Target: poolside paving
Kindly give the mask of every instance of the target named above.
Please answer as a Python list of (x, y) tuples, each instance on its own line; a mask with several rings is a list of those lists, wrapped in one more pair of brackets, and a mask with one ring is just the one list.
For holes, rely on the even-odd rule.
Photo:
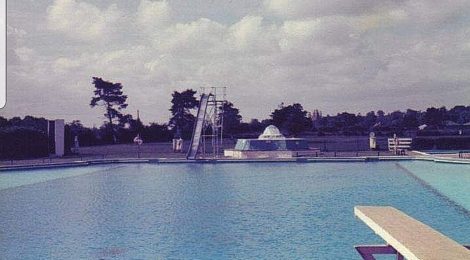
[[(77, 154), (60, 158), (56, 157), (49, 157), (33, 159), (19, 160), (6, 160), (0, 161), (0, 166), (31, 165), (39, 165), (59, 163), (68, 163), (80, 161), (106, 160), (119, 159), (137, 159), (141, 158), (150, 159), (186, 159), (186, 152), (176, 153), (172, 151), (171, 143), (144, 143), (140, 148), (134, 144), (123, 144), (96, 146), (84, 147), (79, 147), (79, 153)], [(381, 156), (391, 156), (392, 152), (386, 151), (326, 151), (316, 154), (319, 158), (342, 157), (348, 157)], [(224, 149), (233, 148), (234, 144), (229, 142), (224, 145)], [(188, 147), (187, 142), (184, 147)], [(224, 158), (221, 154), (219, 158)]]

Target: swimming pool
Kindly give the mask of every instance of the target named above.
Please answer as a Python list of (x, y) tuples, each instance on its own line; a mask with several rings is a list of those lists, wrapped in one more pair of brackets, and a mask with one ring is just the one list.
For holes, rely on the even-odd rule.
[(10, 172), (0, 173), (0, 254), (3, 259), (221, 259), (229, 258), (244, 259), (359, 259), (352, 245), (383, 243), (375, 234), (353, 216), (353, 206), (358, 205), (391, 205), (428, 224), (459, 242), (470, 244), (470, 215), (461, 207), (468, 207), (463, 202), (430, 188), (428, 184), (437, 185), (421, 173), (430, 169), (437, 174), (445, 167), (454, 174), (469, 175), (469, 165), (438, 164), (431, 162), (392, 162), (336, 163), (245, 163), (207, 164), (136, 164)]
[(410, 161), (401, 163), (399, 164), (413, 176), (414, 176), (425, 185), (432, 189), (432, 190), (448, 199), (464, 210), (470, 212), (470, 165), (443, 163), (431, 163), (420, 161)]

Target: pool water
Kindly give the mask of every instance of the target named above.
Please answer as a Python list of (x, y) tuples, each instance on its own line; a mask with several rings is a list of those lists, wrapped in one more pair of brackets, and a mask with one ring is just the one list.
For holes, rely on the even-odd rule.
[(404, 168), (410, 171), (412, 175), (416, 176), (420, 180), (434, 189), (440, 194), (446, 197), (469, 212), (470, 212), (470, 165), (445, 163), (432, 163), (421, 161), (412, 161), (410, 162), (404, 162), (400, 163)]
[(69, 168), (65, 170), (63, 168), (43, 169), (39, 169), (32, 171), (16, 171), (6, 172), (0, 173), (0, 190), (38, 183), (45, 182), (57, 179), (73, 177), (77, 176), (91, 173), (104, 170), (112, 169), (120, 166), (111, 167), (107, 166), (93, 166), (82, 168), (84, 167)]
[[(197, 164), (137, 164), (48, 170), (0, 173), (0, 183), (4, 183), (0, 192), (0, 259), (273, 259), (360, 259), (353, 246), (357, 244), (379, 244), (384, 242), (352, 214), (354, 205), (392, 205), (460, 242), (470, 244), (470, 216), (447, 197), (429, 188), (409, 173), (424, 168), (434, 169), (437, 164), (428, 161), (422, 164), (386, 162), (369, 163), (269, 163)], [(468, 168), (455, 167), (455, 172), (468, 172)], [(30, 181), (14, 182), (16, 176)], [(41, 175), (54, 173), (45, 180)]]

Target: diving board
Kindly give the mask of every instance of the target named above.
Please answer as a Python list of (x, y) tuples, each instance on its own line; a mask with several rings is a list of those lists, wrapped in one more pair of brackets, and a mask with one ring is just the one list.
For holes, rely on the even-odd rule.
[(403, 257), (409, 260), (435, 260), (439, 259), (454, 260), (463, 260), (470, 259), (470, 250), (455, 241), (417, 220), (392, 207), (364, 206), (356, 206), (354, 209), (355, 216), (361, 220), (368, 226), (378, 235), (388, 243), (388, 245), (382, 246), (355, 246), (358, 251), (365, 260), (374, 260), (373, 254), (396, 254), (398, 259), (403, 259)]

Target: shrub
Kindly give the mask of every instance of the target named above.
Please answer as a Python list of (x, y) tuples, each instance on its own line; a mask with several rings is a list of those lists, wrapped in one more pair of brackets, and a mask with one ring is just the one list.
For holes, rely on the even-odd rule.
[(42, 131), (35, 129), (24, 127), (4, 127), (0, 129), (0, 159), (23, 159), (30, 158), (48, 156), (48, 139), (46, 134)]
[(445, 150), (466, 149), (470, 149), (470, 137), (448, 136), (450, 137), (417, 137), (413, 139), (413, 143), (412, 145), (413, 149), (422, 150), (442, 149)]

